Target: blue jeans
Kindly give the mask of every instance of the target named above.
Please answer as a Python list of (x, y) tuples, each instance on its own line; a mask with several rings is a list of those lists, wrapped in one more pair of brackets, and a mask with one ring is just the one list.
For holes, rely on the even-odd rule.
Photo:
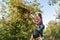
[(41, 36), (42, 38), (43, 36), (43, 31), (45, 27), (42, 23), (40, 26), (39, 24), (39, 32)]

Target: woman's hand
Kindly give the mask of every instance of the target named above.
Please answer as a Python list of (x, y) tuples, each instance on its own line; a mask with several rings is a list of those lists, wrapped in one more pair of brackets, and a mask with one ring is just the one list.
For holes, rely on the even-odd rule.
[(34, 15), (31, 14), (30, 16), (33, 18), (34, 18)]

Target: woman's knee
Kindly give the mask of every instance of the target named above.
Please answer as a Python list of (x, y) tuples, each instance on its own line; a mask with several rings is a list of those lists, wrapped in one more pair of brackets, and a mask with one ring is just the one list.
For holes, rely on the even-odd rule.
[(42, 23), (39, 27), (42, 31), (45, 27)]

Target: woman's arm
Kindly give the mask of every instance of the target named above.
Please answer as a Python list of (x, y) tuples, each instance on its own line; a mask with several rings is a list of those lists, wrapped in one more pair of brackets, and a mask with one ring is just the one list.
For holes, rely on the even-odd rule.
[(34, 14), (33, 16), (31, 13), (30, 18), (33, 18), (34, 20)]

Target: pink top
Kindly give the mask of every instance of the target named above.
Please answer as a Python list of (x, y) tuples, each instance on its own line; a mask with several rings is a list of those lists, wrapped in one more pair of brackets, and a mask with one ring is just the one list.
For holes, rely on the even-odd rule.
[(39, 25), (42, 23), (42, 19), (37, 16), (34, 17), (34, 18), (38, 26)]

